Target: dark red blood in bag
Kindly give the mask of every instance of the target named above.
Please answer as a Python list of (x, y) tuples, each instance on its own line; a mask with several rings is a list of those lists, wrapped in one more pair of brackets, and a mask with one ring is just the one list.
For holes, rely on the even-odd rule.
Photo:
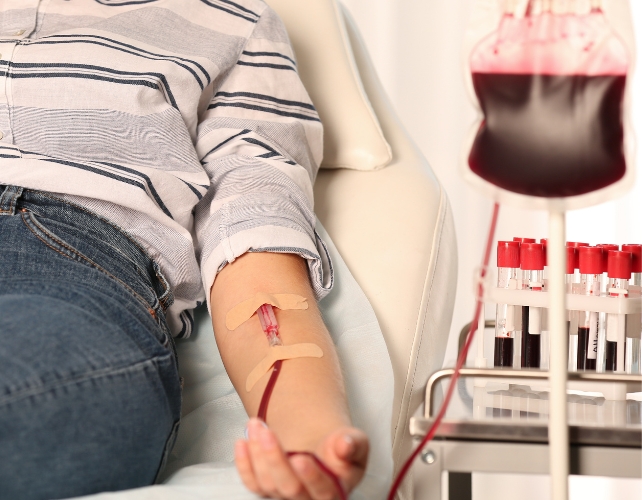
[(482, 73), (473, 73), (473, 84), (485, 117), (478, 132), (469, 156), (469, 164), (472, 171), (489, 182), (510, 191), (541, 197), (558, 197), (584, 194), (607, 186), (621, 179), (625, 173), (622, 108), (626, 76), (545, 75)]

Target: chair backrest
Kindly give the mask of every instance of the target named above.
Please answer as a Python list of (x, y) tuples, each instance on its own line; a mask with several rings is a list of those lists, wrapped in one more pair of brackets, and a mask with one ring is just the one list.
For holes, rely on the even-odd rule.
[(374, 170), (385, 167), (393, 157), (363, 86), (350, 46), (348, 36), (339, 5), (333, 0), (267, 0), (268, 4), (276, 11), (286, 24), (290, 38), (295, 50), (299, 72), (325, 127), (324, 154), (322, 168), (349, 168), (359, 170)]
[[(399, 121), (378, 79), (357, 29), (347, 12), (333, 0), (266, 0), (284, 20), (299, 59), (301, 76), (315, 103), (322, 102), (333, 107), (337, 117), (343, 116), (350, 124), (350, 109), (331, 99), (338, 91), (333, 87), (325, 88), (318, 82), (310, 79), (322, 70), (315, 68), (314, 52), (301, 49), (317, 43), (324, 51), (334, 50), (329, 38), (343, 29), (346, 35), (339, 37), (344, 50), (350, 53), (364, 91), (392, 152), (390, 165), (375, 171), (363, 172), (348, 169), (321, 170), (315, 185), (315, 210), (353, 275), (372, 305), (382, 330), (391, 359), (395, 378), (395, 392), (392, 418), (393, 456), (397, 470), (413, 448), (407, 422), (423, 401), (425, 383), (429, 375), (442, 367), (452, 316), (457, 278), (457, 253), (453, 217), (447, 197), (432, 170)], [(405, 481), (400, 498), (412, 499), (411, 481)], [(319, 62), (324, 71), (332, 72), (332, 59), (324, 55)], [(327, 39), (316, 35), (310, 40), (306, 39), (306, 27), (312, 29), (313, 24), (315, 32), (325, 33)], [(318, 5), (334, 12), (334, 16), (317, 16)], [(332, 134), (333, 122), (324, 122), (325, 129)]]

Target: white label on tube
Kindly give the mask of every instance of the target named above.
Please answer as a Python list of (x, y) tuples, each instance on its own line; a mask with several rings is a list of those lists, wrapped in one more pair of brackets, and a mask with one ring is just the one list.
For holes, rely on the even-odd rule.
[(541, 308), (535, 307), (530, 307), (529, 314), (529, 328), (528, 332), (532, 335), (536, 335), (541, 334), (541, 314), (542, 312)]
[(590, 312), (589, 329), (589, 337), (587, 359), (597, 359), (598, 341), (598, 312)]
[(618, 315), (614, 314), (607, 314), (606, 335), (606, 340), (612, 342), (616, 342), (617, 340), (618, 325), (619, 321)]
[(640, 314), (626, 315), (626, 337), (631, 338), (641, 338), (641, 328), (642, 318)]
[(506, 321), (505, 325), (506, 331), (511, 333), (515, 331), (515, 306), (509, 305), (508, 304), (506, 311)]
[(514, 320), (515, 330), (517, 331), (521, 331), (522, 329), (522, 306), (514, 306), (513, 308)]

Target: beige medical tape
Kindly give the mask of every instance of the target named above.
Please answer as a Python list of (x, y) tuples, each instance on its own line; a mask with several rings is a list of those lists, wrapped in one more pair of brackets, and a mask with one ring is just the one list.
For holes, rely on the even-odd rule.
[(263, 377), (272, 367), (276, 361), (307, 357), (315, 358), (319, 358), (323, 357), (323, 352), (318, 345), (309, 343), (302, 343), (286, 346), (271, 346), (268, 353), (249, 374), (246, 383), (246, 389), (248, 393), (251, 390), (261, 377)]
[(307, 298), (293, 294), (271, 294), (263, 292), (259, 292), (253, 297), (238, 304), (228, 311), (226, 318), (226, 327), (230, 330), (234, 330), (253, 316), (256, 311), (264, 304), (269, 304), (282, 310), (291, 310), (295, 309), (302, 310), (308, 309)]

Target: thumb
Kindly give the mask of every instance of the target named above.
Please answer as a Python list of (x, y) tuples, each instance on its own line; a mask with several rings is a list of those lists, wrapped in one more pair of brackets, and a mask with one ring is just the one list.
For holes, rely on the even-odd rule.
[(351, 428), (340, 431), (334, 435), (333, 450), (336, 457), (341, 460), (357, 466), (361, 468), (365, 468), (369, 451), (369, 444), (367, 436), (361, 431), (357, 429)]

